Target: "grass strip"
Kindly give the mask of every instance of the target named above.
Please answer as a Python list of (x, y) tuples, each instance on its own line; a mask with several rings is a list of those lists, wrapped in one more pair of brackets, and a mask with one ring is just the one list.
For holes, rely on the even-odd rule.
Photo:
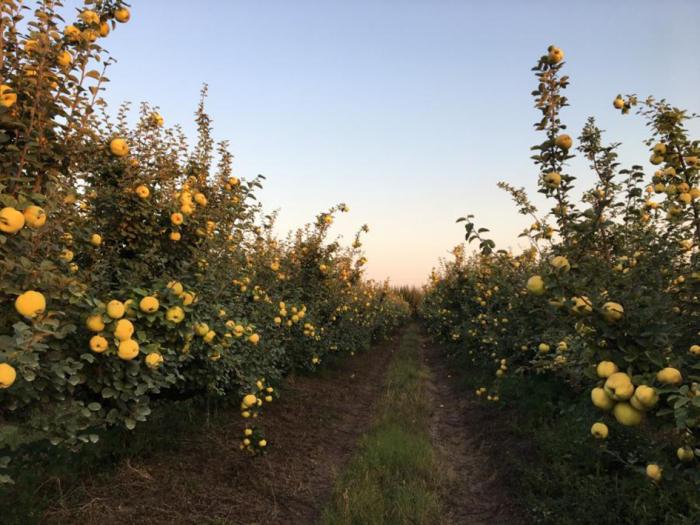
[(403, 335), (388, 371), (385, 393), (379, 403), (377, 419), (360, 443), (359, 450), (339, 478), (330, 501), (324, 510), (321, 520), (322, 525), (356, 525), (422, 524), (437, 523), (439, 515), (438, 479), (434, 454), (429, 435), (430, 403), (425, 391), (427, 372), (422, 365), (420, 343), (417, 326), (411, 325)]

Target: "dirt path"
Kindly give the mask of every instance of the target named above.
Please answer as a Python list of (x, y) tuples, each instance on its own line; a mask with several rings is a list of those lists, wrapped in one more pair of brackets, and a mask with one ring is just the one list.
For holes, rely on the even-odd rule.
[[(249, 458), (238, 451), (243, 422), (235, 409), (200, 435), (191, 437), (174, 452), (165, 450), (153, 456), (123, 462), (114, 474), (87, 479), (78, 496), (66, 498), (68, 502), (50, 509), (42, 523), (125, 524), (310, 525), (316, 523), (324, 505), (329, 499), (337, 476), (357, 449), (358, 440), (368, 429), (375, 415), (375, 405), (384, 393), (386, 371), (401, 337), (397, 337), (377, 348), (345, 361), (336, 369), (320, 376), (300, 377), (288, 380), (282, 398), (268, 409), (263, 417), (270, 444), (268, 454), (261, 458)], [(498, 453), (498, 429), (490, 414), (456, 387), (438, 350), (420, 337), (423, 364), (429, 371), (425, 389), (430, 399), (429, 431), (439, 466), (440, 525), (520, 524), (517, 512), (503, 489), (503, 475), (493, 460)]]
[(238, 450), (243, 423), (237, 411), (231, 411), (230, 424), (215, 426), (181, 447), (176, 453), (163, 452), (141, 461), (133, 459), (119, 466), (115, 474), (106, 480), (87, 480), (79, 501), (49, 510), (45, 520), (50, 523), (113, 524), (203, 524), (290, 525), (315, 523), (323, 503), (329, 496), (336, 475), (355, 449), (358, 438), (370, 425), (374, 404), (384, 387), (384, 376), (393, 351), (393, 341), (342, 362), (337, 370), (318, 376), (296, 378), (287, 382), (282, 398), (268, 409), (263, 417), (270, 444), (268, 454), (262, 458), (248, 458)]
[(442, 500), (445, 514), (440, 525), (454, 525), (501, 524), (516, 525), (522, 523), (517, 510), (510, 501), (504, 489), (503, 474), (492, 459), (498, 454), (499, 442), (493, 438), (499, 434), (490, 415), (463, 392), (459, 392), (439, 350), (428, 342), (427, 338), (422, 338), (423, 358), (432, 380), (427, 389), (434, 401), (431, 428), (434, 445), (443, 476)]

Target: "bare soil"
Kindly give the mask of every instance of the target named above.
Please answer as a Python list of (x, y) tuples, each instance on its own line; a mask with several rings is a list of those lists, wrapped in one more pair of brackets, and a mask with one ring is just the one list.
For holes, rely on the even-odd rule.
[(470, 398), (469, 394), (460, 390), (439, 349), (423, 338), (421, 342), (424, 364), (430, 370), (431, 380), (428, 391), (433, 400), (434, 411), (432, 415), (431, 432), (433, 443), (442, 473), (442, 501), (445, 514), (440, 525), (492, 525), (501, 524), (516, 525), (525, 523), (508, 493), (506, 486), (506, 474), (497, 459), (502, 450), (510, 446), (505, 428), (490, 412)]

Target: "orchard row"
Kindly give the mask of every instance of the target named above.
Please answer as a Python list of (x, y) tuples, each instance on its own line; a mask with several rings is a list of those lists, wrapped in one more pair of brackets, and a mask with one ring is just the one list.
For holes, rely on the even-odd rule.
[[(512, 373), (531, 378), (539, 374), (554, 374), (570, 384), (572, 390), (590, 398), (599, 415), (589, 421), (592, 439), (607, 440), (606, 450), (615, 450), (621, 462), (660, 483), (665, 467), (699, 481), (696, 457), (700, 445), (696, 436), (700, 420), (700, 259), (698, 248), (700, 241), (700, 144), (687, 136), (688, 113), (651, 97), (641, 103), (634, 95), (614, 97), (613, 106), (624, 115), (636, 106), (652, 132), (649, 140), (651, 175), (640, 164), (623, 169), (617, 159), (617, 144), (604, 144), (603, 133), (590, 118), (576, 141), (567, 132), (559, 111), (569, 103), (563, 92), (570, 81), (563, 73), (563, 53), (553, 45), (536, 65), (535, 106), (543, 116), (534, 126), (544, 134), (543, 142), (532, 147), (533, 159), (539, 171), (538, 190), (552, 205), (540, 214), (523, 190), (502, 182), (498, 185), (511, 194), (520, 212), (532, 218), (532, 225), (520, 235), (530, 240), (531, 248), (518, 255), (500, 250), (485, 235), (488, 230), (476, 227), (471, 216), (464, 218), (467, 241), (479, 243), (479, 253), (467, 258), (463, 246), (454, 250), (455, 259), (433, 273), (423, 308), (433, 335), (449, 345), (451, 352), (476, 368), (490, 370), (493, 378), (474, 392), (485, 401), (500, 402), (499, 384)], [(566, 166), (577, 151), (589, 164), (596, 182), (578, 201), (572, 197), (575, 179)], [(635, 427), (654, 452), (624, 450), (623, 427)]]
[(58, 12), (60, 2), (39, 2), (34, 13), (15, 0), (0, 3), (3, 53), (0, 69), (0, 452), (41, 439), (73, 447), (98, 440), (101, 431), (116, 424), (130, 428), (147, 419), (155, 404), (196, 396), (233, 398), (248, 421), (240, 447), (256, 452), (267, 445), (261, 429), (252, 424), (264, 405), (279, 395), (275, 384), (291, 369), (315, 369), (332, 353), (350, 354), (366, 348), (373, 339), (389, 332), (408, 314), (408, 306), (385, 286), (363, 279), (362, 227), (350, 247), (329, 238), (329, 229), (338, 214), (349, 211), (343, 203), (318, 214), (310, 224), (282, 240), (273, 235), (275, 216), (265, 215), (255, 196), (261, 178), (245, 181), (234, 176), (227, 142), (215, 143), (202, 99), (196, 114), (198, 129), (197, 143), (191, 148), (178, 128), (167, 128), (159, 112), (144, 103), (136, 126), (128, 126), (125, 106), (113, 122), (102, 99), (108, 58), (101, 44), (111, 31), (130, 18), (128, 6), (120, 0), (87, 0), (73, 22), (66, 25)]

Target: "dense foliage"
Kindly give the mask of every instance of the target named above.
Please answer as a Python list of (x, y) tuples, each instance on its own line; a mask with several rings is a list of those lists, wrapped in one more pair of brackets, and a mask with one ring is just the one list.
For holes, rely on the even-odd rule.
[[(5, 464), (18, 444), (41, 440), (72, 447), (99, 439), (99, 432), (112, 424), (131, 428), (148, 417), (155, 403), (195, 396), (227, 396), (241, 403), (241, 416), (252, 419), (276, 396), (275, 383), (291, 368), (315, 369), (329, 352), (352, 353), (393, 328), (410, 311), (406, 303), (384, 285), (364, 281), (360, 233), (349, 248), (327, 238), (335, 215), (349, 210), (343, 203), (317, 215), (313, 222), (284, 240), (273, 236), (274, 217), (265, 215), (255, 197), (261, 179), (245, 181), (234, 176), (227, 143), (214, 143), (203, 100), (196, 113), (199, 134), (195, 145), (190, 148), (179, 128), (167, 128), (156, 108), (142, 104), (136, 126), (127, 125), (127, 105), (121, 109), (115, 123), (108, 115), (102, 98), (109, 61), (101, 42), (131, 16), (127, 5), (119, 0), (87, 0), (73, 23), (64, 24), (57, 0), (42, 0), (33, 11), (17, 0), (0, 1), (0, 355), (0, 452), (6, 452)], [(256, 452), (267, 444), (256, 426), (249, 424), (240, 447)]]
[[(645, 474), (656, 483), (676, 477), (700, 483), (696, 461), (700, 420), (699, 372), (700, 214), (700, 143), (688, 137), (685, 124), (692, 116), (664, 101), (617, 95), (612, 105), (624, 115), (634, 107), (650, 128), (651, 176), (639, 164), (622, 169), (615, 153), (619, 144), (604, 144), (602, 132), (591, 117), (575, 142), (566, 130), (559, 111), (569, 103), (563, 93), (570, 80), (563, 73), (563, 53), (553, 45), (534, 67), (538, 87), (532, 93), (542, 117), (534, 126), (545, 135), (542, 142), (532, 147), (538, 174), (538, 191), (550, 200), (553, 207), (541, 215), (522, 190), (503, 183), (498, 184), (511, 194), (520, 212), (533, 218), (533, 225), (521, 235), (530, 239), (532, 247), (519, 255), (499, 250), (470, 216), (463, 218), (468, 242), (478, 242), (479, 253), (468, 257), (463, 245), (454, 250), (455, 257), (433, 273), (422, 309), (431, 333), (476, 369), (490, 368), (491, 379), (476, 388), (476, 395), (488, 401), (501, 401), (500, 384), (513, 374), (536, 381), (538, 374), (554, 375), (567, 383), (578, 398), (590, 398), (599, 415), (588, 421), (593, 439), (600, 439), (600, 451), (613, 455), (617, 463)], [(596, 183), (577, 201), (572, 196), (576, 179), (566, 167), (575, 152), (588, 160)], [(625, 427), (636, 427), (637, 445), (631, 445)]]

